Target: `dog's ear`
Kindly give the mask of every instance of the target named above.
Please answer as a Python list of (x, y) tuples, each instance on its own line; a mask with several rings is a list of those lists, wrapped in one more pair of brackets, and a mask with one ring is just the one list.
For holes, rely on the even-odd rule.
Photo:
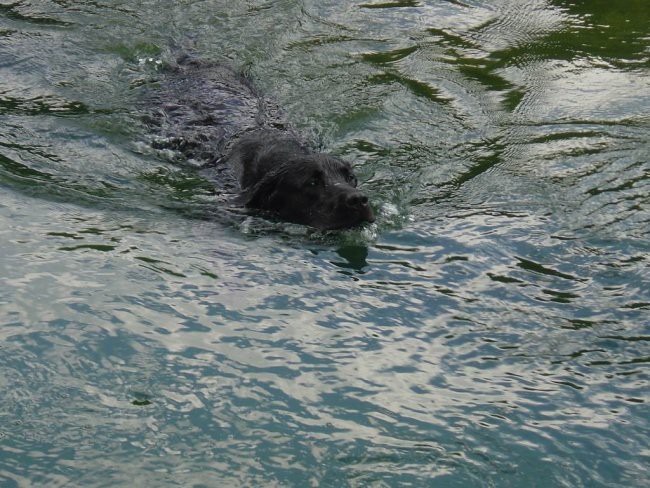
[(236, 199), (237, 202), (251, 208), (255, 208), (269, 210), (276, 210), (280, 193), (278, 190), (281, 179), (281, 174), (275, 172), (265, 174), (263, 178), (253, 185), (243, 190)]

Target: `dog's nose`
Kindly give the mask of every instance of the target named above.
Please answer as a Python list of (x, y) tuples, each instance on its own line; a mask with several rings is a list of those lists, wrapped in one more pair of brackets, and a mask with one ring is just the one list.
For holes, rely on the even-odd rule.
[(347, 206), (354, 208), (360, 207), (364, 206), (368, 204), (368, 197), (363, 194), (359, 193), (355, 193), (347, 196), (346, 201)]
[(371, 223), (375, 221), (375, 218), (372, 210), (369, 205), (369, 201), (368, 197), (359, 191), (355, 191), (345, 196), (345, 206), (349, 209), (355, 212), (362, 221), (366, 221)]

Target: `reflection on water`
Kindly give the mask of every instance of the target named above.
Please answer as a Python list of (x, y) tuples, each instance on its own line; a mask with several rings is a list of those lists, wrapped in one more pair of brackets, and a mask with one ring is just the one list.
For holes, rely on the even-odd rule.
[[(572, 2), (543, 0), (311, 2), (179, 2), (175, 4), (41, 1), (0, 2), (0, 422), (0, 485), (18, 486), (646, 486), (648, 455), (649, 219), (650, 10), (645, 0)], [(203, 57), (229, 61), (251, 73), (261, 90), (280, 102), (290, 119), (323, 147), (353, 161), (362, 184), (377, 208), (378, 222), (362, 230), (323, 234), (225, 210), (223, 199), (201, 175), (147, 146), (140, 103), (165, 61), (190, 36)]]

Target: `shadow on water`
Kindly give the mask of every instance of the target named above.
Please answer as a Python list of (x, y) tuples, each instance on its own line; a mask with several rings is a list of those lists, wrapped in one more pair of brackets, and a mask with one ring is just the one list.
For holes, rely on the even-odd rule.
[(345, 261), (333, 262), (332, 263), (344, 269), (349, 269), (358, 272), (362, 272), (364, 268), (368, 266), (367, 257), (368, 259), (368, 247), (356, 245), (350, 245), (346, 246), (340, 247), (335, 252)]
[(645, 0), (631, 0), (624, 3), (616, 3), (603, 0), (569, 2), (560, 0), (554, 0), (550, 2), (580, 19), (575, 28), (568, 30), (562, 39), (550, 39), (544, 44), (555, 47), (554, 53), (546, 53), (546, 57), (569, 56), (573, 58), (584, 55), (601, 57), (623, 69), (643, 66), (648, 61), (647, 38), (647, 27), (650, 23), (650, 11)]

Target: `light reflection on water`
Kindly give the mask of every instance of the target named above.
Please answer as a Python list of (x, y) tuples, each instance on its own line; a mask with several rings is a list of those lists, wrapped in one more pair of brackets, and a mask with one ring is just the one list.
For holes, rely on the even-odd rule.
[[(46, 2), (0, 4), (0, 214), (0, 481), (8, 486), (172, 486), (428, 486), (646, 486), (647, 476), (648, 257), (648, 10), (642, 1), (630, 1), (624, 10), (601, 1), (588, 5), (533, 0), (512, 2), (221, 2), (213, 0), (164, 7), (154, 0), (137, 5)], [(189, 33), (207, 58), (227, 57), (251, 72), (262, 88), (325, 147), (355, 161), (358, 174), (379, 211), (377, 225), (363, 231), (324, 235), (255, 218), (224, 217), (210, 185), (190, 171), (143, 149), (137, 102), (170, 48)]]

